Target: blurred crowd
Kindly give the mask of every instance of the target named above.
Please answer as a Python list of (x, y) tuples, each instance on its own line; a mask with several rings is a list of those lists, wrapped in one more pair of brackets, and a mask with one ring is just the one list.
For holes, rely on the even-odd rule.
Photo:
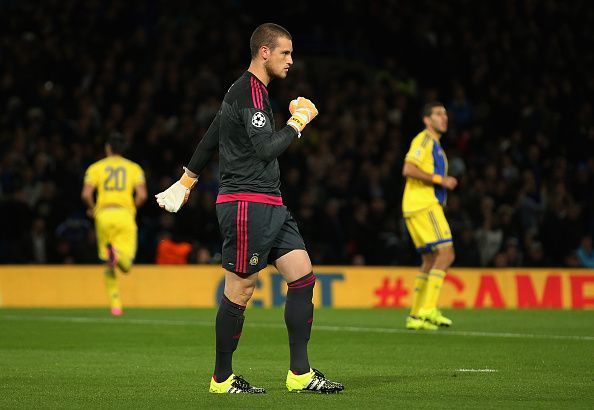
[[(315, 14), (301, 3), (278, 9), (239, 0), (166, 2), (161, 0), (140, 2), (53, 0), (42, 2), (0, 0), (0, 263), (93, 263), (97, 260), (93, 224), (79, 198), (85, 167), (104, 156), (104, 138), (110, 131), (119, 130), (128, 138), (127, 156), (144, 167), (150, 197), (176, 181), (219, 106), (228, 87), (249, 65), (249, 35), (257, 25), (270, 20), (283, 25), (293, 34), (295, 62), (286, 80), (272, 82), (269, 92), (278, 125), (286, 122), (288, 101), (299, 95), (310, 97), (320, 109), (320, 115), (280, 158), (284, 203), (294, 212), (314, 264), (415, 265), (419, 260), (403, 224), (400, 205), (403, 190), (402, 165), (410, 141), (422, 128), (420, 108), (426, 101), (441, 100), (449, 110), (449, 132), (441, 139), (448, 156), (450, 174), (459, 178), (459, 187), (449, 195), (445, 213), (452, 228), (457, 258), (453, 266), (545, 266), (594, 267), (592, 240), (594, 229), (594, 47), (594, 9), (585, 1), (511, 1), (494, 2), (409, 0), (399, 1), (327, 1)], [(138, 212), (139, 238), (138, 263), (219, 263), (221, 245), (214, 205), (219, 181), (216, 156), (202, 176), (187, 205), (177, 214), (166, 214), (151, 200)]]

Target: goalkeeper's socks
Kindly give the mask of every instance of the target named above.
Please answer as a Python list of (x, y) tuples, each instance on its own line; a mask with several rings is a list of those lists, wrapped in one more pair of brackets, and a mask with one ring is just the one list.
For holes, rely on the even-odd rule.
[(111, 268), (106, 268), (104, 274), (104, 279), (106, 288), (112, 310), (113, 308), (121, 310), (122, 304), (119, 293), (115, 271)]
[(423, 309), (432, 309), (436, 308), (440, 292), (446, 273), (445, 271), (437, 269), (431, 269), (428, 278), (425, 293), (425, 299), (423, 303)]
[(245, 307), (234, 303), (223, 294), (216, 318), (216, 358), (214, 376), (215, 381), (221, 382), (227, 380), (232, 373), (232, 356), (238, 345), (241, 334), (244, 321), (244, 315)]
[(416, 277), (414, 285), (414, 290), (413, 301), (410, 313), (411, 316), (417, 317), (420, 309), (423, 305), (424, 300), (427, 286), (428, 274), (425, 272), (420, 272)]
[(312, 301), (316, 278), (312, 271), (311, 273), (293, 282), (288, 283), (288, 287), (284, 315), (289, 337), (290, 351), (290, 368), (293, 373), (298, 374), (303, 374), (310, 371), (310, 367), (308, 359), (307, 346), (310, 337), (313, 320), (313, 315), (314, 307)]

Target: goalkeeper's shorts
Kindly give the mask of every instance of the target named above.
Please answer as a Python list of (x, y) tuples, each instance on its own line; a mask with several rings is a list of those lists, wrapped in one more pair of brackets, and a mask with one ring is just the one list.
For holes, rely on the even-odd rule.
[(413, 241), (418, 253), (424, 253), (431, 252), (440, 247), (452, 246), (452, 237), (449, 225), (445, 217), (442, 206), (438, 204), (435, 204), (430, 207), (420, 211), (411, 214), (405, 215), (405, 222), (409, 233)]
[(261, 270), (285, 254), (296, 249), (305, 249), (305, 245), (296, 222), (285, 205), (272, 205), (264, 203), (241, 201), (217, 203), (216, 209), (220, 230), (223, 237), (222, 258), (222, 267), (241, 276), (246, 277)]
[(137, 249), (137, 227), (134, 214), (127, 209), (122, 207), (111, 207), (98, 210), (95, 216), (95, 225), (99, 259), (105, 262), (108, 258), (107, 249), (107, 244), (111, 244), (119, 255), (123, 256), (131, 260), (135, 257)]

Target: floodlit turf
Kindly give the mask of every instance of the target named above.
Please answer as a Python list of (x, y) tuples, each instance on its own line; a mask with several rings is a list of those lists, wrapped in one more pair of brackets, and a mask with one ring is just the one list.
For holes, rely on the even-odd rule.
[(406, 312), (402, 310), (317, 310), (310, 349), (310, 361), (330, 378), (344, 383), (345, 391), (338, 395), (297, 394), (287, 392), (284, 385), (288, 361), (287, 339), (282, 310), (250, 309), (234, 364), (235, 371), (255, 385), (268, 388), (265, 396), (215, 395), (206, 392), (213, 367), (215, 310), (128, 309), (122, 318), (110, 318), (106, 310), (0, 309), (0, 408), (153, 408), (157, 409), (188, 408), (324, 408), (551, 408), (594, 408), (594, 311), (552, 311), (456, 310), (446, 312), (454, 321), (454, 328), (431, 333), (411, 332), (403, 329)]

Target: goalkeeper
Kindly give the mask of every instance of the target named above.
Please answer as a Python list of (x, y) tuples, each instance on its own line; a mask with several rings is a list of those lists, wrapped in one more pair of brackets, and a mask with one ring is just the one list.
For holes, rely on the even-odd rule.
[(214, 373), (210, 383), (210, 393), (265, 393), (264, 389), (252, 386), (243, 378), (234, 374), (232, 366), (232, 357), (241, 336), (246, 306), (254, 291), (259, 272), (270, 263), (276, 267), (288, 284), (284, 317), (287, 326), (290, 352), (290, 363), (285, 385), (289, 391), (308, 391), (332, 393), (343, 390), (342, 384), (326, 379), (322, 373), (310, 367), (307, 350), (313, 319), (313, 289), (316, 281), (309, 256), (295, 220), (284, 205), (280, 190), (280, 172), (277, 158), (318, 114), (318, 110), (310, 100), (300, 97), (290, 103), (289, 109), (292, 115), (284, 127), (276, 131), (267, 87), (272, 79), (285, 79), (292, 64), (292, 39), (288, 31), (276, 24), (268, 23), (255, 28), (250, 40), (252, 60), (248, 70), (230, 87), (214, 120), (198, 145), (180, 180), (156, 196), (158, 204), (168, 212), (177, 212), (186, 201), (200, 174), (218, 147), (220, 161), (220, 188), (216, 203), (217, 218), (223, 238), (222, 265), (225, 270), (224, 292), (216, 318), (216, 356)]

